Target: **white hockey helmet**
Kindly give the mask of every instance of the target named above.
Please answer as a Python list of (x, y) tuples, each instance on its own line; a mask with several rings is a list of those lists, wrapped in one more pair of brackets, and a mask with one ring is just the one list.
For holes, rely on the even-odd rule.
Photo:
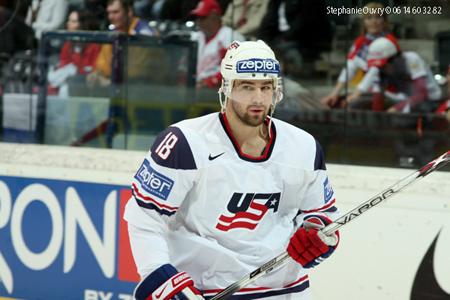
[(275, 92), (272, 104), (275, 106), (278, 102), (282, 100), (282, 90), (280, 72), (280, 64), (276, 59), (273, 51), (265, 42), (259, 40), (257, 41), (245, 41), (243, 42), (235, 41), (231, 43), (221, 63), (222, 85), (219, 90), (219, 94), (223, 93), (225, 96), (224, 102), (220, 99), (222, 107), (224, 110), (226, 100), (231, 94), (233, 88), (234, 80), (272, 80)]
[(376, 67), (381, 67), (385, 65), (390, 58), (397, 54), (399, 50), (396, 44), (391, 40), (385, 37), (381, 37), (374, 40), (370, 45), (368, 49), (367, 63), (369, 67), (375, 66)]

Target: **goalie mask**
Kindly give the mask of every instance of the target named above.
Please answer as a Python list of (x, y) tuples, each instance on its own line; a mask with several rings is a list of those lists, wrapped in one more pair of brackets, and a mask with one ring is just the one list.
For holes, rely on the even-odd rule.
[[(222, 84), (218, 92), (222, 111), (225, 111), (226, 103), (229, 98), (233, 99), (232, 94), (235, 80), (271, 80), (273, 85), (274, 92), (272, 96), (272, 107), (271, 112), (273, 112), (277, 103), (282, 100), (282, 90), (280, 72), (280, 64), (276, 59), (273, 51), (267, 44), (260, 40), (256, 41), (249, 41), (241, 42), (235, 41), (231, 43), (221, 63)], [(224, 98), (221, 97), (224, 93)]]

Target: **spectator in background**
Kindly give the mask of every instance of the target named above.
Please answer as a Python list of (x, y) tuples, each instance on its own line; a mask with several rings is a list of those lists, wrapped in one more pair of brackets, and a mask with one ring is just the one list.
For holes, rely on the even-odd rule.
[(107, 20), (106, 15), (106, 6), (107, 0), (84, 0), (84, 8), (90, 12), (94, 17), (98, 23), (99, 25), (99, 29), (101, 30), (105, 30), (107, 26), (106, 21)]
[[(364, 14), (361, 23), (361, 35), (357, 37), (348, 53), (346, 67), (341, 71), (336, 84), (332, 92), (321, 100), (322, 103), (331, 107), (342, 107), (346, 105), (346, 102), (351, 102), (356, 100), (364, 93), (369, 92), (369, 87), (373, 73), (365, 74), (368, 72), (367, 59), (368, 47), (377, 37), (385, 37), (394, 42), (398, 50), (400, 50), (396, 39), (393, 34), (389, 32), (389, 26), (387, 14)], [(356, 87), (354, 91), (351, 95), (346, 96), (346, 100), (339, 95), (348, 82)], [(379, 8), (382, 12), (384, 7), (381, 3), (371, 2), (364, 6), (369, 9), (365, 11), (375, 11)]]
[(254, 39), (257, 35), (259, 29), (261, 25), (261, 22), (266, 13), (269, 0), (233, 0), (228, 6), (224, 15), (222, 18), (223, 24), (232, 28), (240, 33), (248, 39)]
[(197, 78), (197, 89), (204, 87), (217, 89), (221, 84), (222, 78), (220, 72), (220, 65), (221, 61), (224, 56), (229, 45), (233, 40), (244, 41), (245, 39), (241, 34), (233, 30), (229, 27), (223, 26), (221, 18), (222, 12), (221, 8), (216, 0), (201, 0), (195, 9), (191, 11), (191, 15), (195, 17), (198, 26), (200, 30), (196, 36), (198, 43)]
[(404, 113), (415, 112), (433, 112), (437, 107), (442, 96), (442, 92), (429, 67), (421, 57), (416, 53), (411, 51), (405, 52), (400, 52), (397, 46), (392, 40), (385, 37), (380, 37), (371, 43), (368, 49), (367, 59), (368, 67), (373, 69), (375, 74), (374, 79), (371, 85), (374, 91), (373, 97), (371, 102), (372, 106), (372, 110), (379, 111), (386, 109), (389, 112), (400, 112)]
[(29, 7), (26, 19), (26, 23), (34, 29), (36, 39), (40, 40), (41, 36), (44, 31), (49, 31), (59, 29), (63, 24), (67, 15), (68, 5), (68, 0), (32, 0), (30, 7)]
[[(152, 36), (157, 35), (157, 32), (153, 29), (144, 21), (134, 16), (133, 9), (133, 4), (131, 0), (108, 0), (107, 7), (107, 13), (110, 24), (109, 29), (115, 31), (132, 35), (143, 35)], [(109, 45), (103, 45), (95, 63), (95, 70), (87, 77), (89, 85), (94, 85), (98, 84), (105, 87), (111, 83), (113, 52), (113, 46), (108, 44)], [(141, 51), (136, 51), (142, 49), (130, 48), (128, 55), (130, 59), (127, 64), (129, 69), (127, 73), (131, 76), (135, 76), (139, 74), (145, 66), (145, 61), (149, 59), (148, 55)], [(121, 53), (117, 55), (124, 55)]]
[(24, 21), (27, 14), (28, 9), (31, 2), (31, 0), (23, 0), (19, 1), (15, 0), (0, 0), (0, 7), (2, 7), (5, 9), (9, 10), (10, 12), (14, 12), (15, 16), (19, 18), (20, 20)]
[[(184, 22), (190, 19), (190, 12), (197, 6), (200, 1), (198, 0), (182, 0), (184, 1), (176, 0), (155, 0), (155, 2), (163, 2), (161, 6), (159, 18), (162, 20), (167, 20), (179, 22)], [(230, 0), (218, 0), (217, 2), (222, 10), (220, 11), (225, 11), (227, 7)]]
[[(72, 63), (76, 66), (78, 73), (83, 74), (90, 73), (93, 69), (94, 64), (101, 47), (97, 44), (87, 44), (70, 42), (66, 42), (61, 50), (59, 67), (63, 67)], [(94, 31), (99, 30), (99, 26), (90, 11), (84, 10), (79, 10), (75, 9), (70, 12), (66, 24), (67, 31)]]
[(34, 33), (31, 27), (28, 26), (17, 14), (18, 10), (12, 11), (5, 7), (0, 7), (0, 51), (1, 59), (8, 58), (13, 55), (19, 51), (23, 50), (32, 49), (34, 46)]
[(222, 11), (226, 11), (227, 7), (229, 6), (232, 1), (233, 0), (217, 0), (217, 1), (220, 6)]
[(158, 18), (162, 20), (181, 21), (186, 21), (189, 17), (190, 12), (195, 8), (199, 1), (197, 0), (185, 0), (181, 1), (177, 0), (164, 0), (162, 4), (160, 9)]
[(152, 8), (156, 2), (164, 2), (164, 0), (156, 0), (158, 1), (152, 0), (135, 0), (133, 4), (133, 10), (136, 17), (142, 18), (147, 20), (151, 19), (151, 16)]
[[(60, 55), (60, 60), (56, 70), (53, 70), (48, 73), (48, 79), (51, 87), (55, 88), (59, 88), (59, 92), (60, 96), (68, 96), (67, 85), (67, 80), (72, 77), (78, 75), (86, 75), (92, 72), (94, 68), (96, 60), (101, 48), (100, 44), (66, 41), (63, 46)], [(67, 20), (66, 27), (68, 31), (93, 30), (98, 30), (99, 28), (96, 20), (90, 12), (86, 10), (77, 10), (75, 9), (70, 12)], [(51, 92), (53, 89), (49, 88)]]
[(259, 30), (259, 38), (267, 42), (277, 52), (285, 68), (285, 74), (298, 77), (300, 73), (306, 71), (304, 61), (311, 61), (317, 58), (321, 52), (330, 49), (332, 36), (331, 25), (326, 14), (326, 8), (324, 0), (270, 0), (268, 5), (267, 12), (262, 21)]

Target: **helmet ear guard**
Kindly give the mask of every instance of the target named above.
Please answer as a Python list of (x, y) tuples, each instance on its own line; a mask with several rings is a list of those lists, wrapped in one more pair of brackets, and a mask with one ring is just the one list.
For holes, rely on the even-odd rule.
[(222, 84), (220, 88), (220, 92), (221, 92), (227, 97), (229, 97), (231, 95), (233, 80), (231, 80), (231, 81), (224, 78), (222, 78)]

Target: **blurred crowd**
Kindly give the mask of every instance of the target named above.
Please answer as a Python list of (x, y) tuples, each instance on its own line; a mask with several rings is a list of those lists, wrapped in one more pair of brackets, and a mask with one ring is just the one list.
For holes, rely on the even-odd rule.
[[(323, 52), (331, 52), (334, 31), (332, 22), (327, 13), (325, 1), (313, 0), (143, 0), (0, 0), (0, 62), (5, 63), (13, 56), (24, 51), (37, 49), (43, 32), (62, 29), (69, 31), (113, 31), (136, 35), (143, 35), (161, 38), (176, 34), (188, 34), (189, 38), (198, 42), (196, 89), (209, 88), (217, 90), (221, 85), (220, 62), (230, 42), (234, 40), (264, 40), (276, 51), (284, 72), (287, 98), (296, 96), (302, 89), (298, 79), (308, 74), (308, 62), (317, 60)], [(352, 44), (345, 63), (334, 88), (323, 98), (314, 102), (315, 107), (326, 109), (344, 108), (407, 113), (412, 112), (448, 112), (448, 102), (429, 66), (417, 52), (402, 50), (397, 38), (391, 29), (387, 15), (368, 14), (361, 16), (361, 31)], [(73, 76), (84, 75), (89, 86), (106, 86), (111, 85), (113, 49), (112, 45), (66, 42), (62, 46), (58, 65), (49, 72), (48, 80), (52, 88), (64, 95), (64, 81)], [(143, 66), (149, 57), (136, 52), (136, 64)], [(376, 9), (370, 11), (374, 12), (383, 5), (377, 2), (370, 2), (365, 6)], [(183, 26), (189, 21), (196, 26)]]

